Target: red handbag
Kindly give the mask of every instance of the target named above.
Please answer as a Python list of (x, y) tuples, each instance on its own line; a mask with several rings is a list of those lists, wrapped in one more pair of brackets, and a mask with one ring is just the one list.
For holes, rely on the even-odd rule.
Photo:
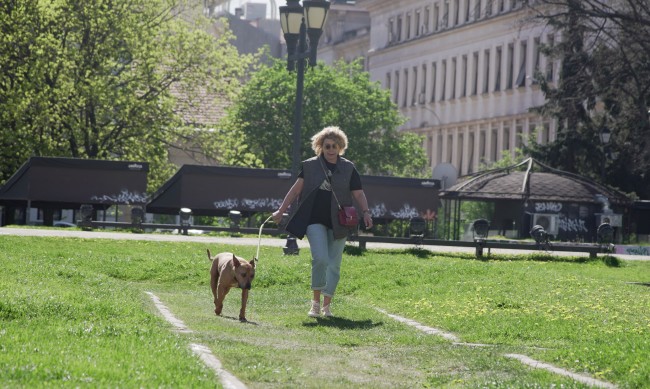
[(330, 175), (321, 160), (321, 167), (322, 167), (326, 177), (330, 183), (331, 190), (333, 194), (339, 209), (337, 214), (338, 216), (338, 221), (341, 226), (348, 227), (357, 227), (359, 223), (357, 212), (355, 206), (341, 206), (336, 195), (333, 187), (331, 184)]
[(348, 227), (352, 227), (357, 226), (359, 222), (357, 213), (356, 208), (352, 206), (348, 206), (342, 207), (339, 204), (338, 219), (340, 225)]

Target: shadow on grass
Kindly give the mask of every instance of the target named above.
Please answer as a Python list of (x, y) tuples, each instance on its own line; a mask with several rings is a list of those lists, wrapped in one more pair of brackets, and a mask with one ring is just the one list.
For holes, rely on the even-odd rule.
[(242, 324), (246, 324), (251, 325), (258, 326), (258, 323), (252, 321), (246, 320), (241, 320), (237, 317), (232, 316), (228, 316), (222, 315), (221, 317), (228, 320), (237, 321), (241, 323)]
[(322, 318), (316, 318), (315, 321), (307, 321), (303, 322), (303, 327), (332, 327), (347, 330), (361, 330), (372, 329), (376, 327), (383, 326), (384, 322), (374, 322), (370, 319), (362, 320), (355, 320), (338, 317), (326, 317)]

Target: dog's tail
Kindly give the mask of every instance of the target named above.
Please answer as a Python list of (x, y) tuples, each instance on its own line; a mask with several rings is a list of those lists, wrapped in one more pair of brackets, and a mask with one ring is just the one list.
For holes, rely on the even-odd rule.
[(207, 251), (208, 259), (211, 260), (212, 258), (211, 253), (209, 249), (207, 249)]

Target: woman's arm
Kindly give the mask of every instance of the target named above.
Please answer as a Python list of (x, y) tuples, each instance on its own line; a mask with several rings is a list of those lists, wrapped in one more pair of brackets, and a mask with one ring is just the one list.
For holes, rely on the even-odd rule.
[(273, 221), (279, 224), (282, 219), (283, 215), (291, 204), (299, 197), (302, 191), (304, 184), (304, 178), (298, 178), (294, 184), (290, 189), (286, 195), (279, 209), (275, 211), (272, 215)]
[(372, 228), (373, 224), (372, 218), (369, 210), (368, 205), (367, 199), (364, 191), (362, 190), (354, 190), (351, 192), (354, 198), (361, 208), (363, 214), (363, 218), (366, 228)]

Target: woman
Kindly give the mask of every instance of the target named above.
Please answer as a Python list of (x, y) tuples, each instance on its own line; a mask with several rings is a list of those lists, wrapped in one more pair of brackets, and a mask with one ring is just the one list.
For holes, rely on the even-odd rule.
[(308, 316), (317, 317), (321, 315), (320, 296), (324, 295), (322, 314), (329, 317), (333, 316), (330, 309), (330, 304), (340, 278), (340, 270), (343, 252), (348, 234), (352, 228), (339, 225), (337, 216), (338, 208), (337, 199), (341, 206), (351, 206), (353, 198), (362, 210), (364, 224), (366, 228), (371, 228), (373, 224), (366, 197), (361, 184), (360, 176), (352, 162), (342, 157), (348, 145), (347, 135), (337, 127), (326, 127), (312, 137), (312, 148), (317, 156), (302, 162), (302, 168), (295, 183), (288, 192), (279, 208), (272, 216), (274, 221), (279, 224), (288, 207), (297, 200), (297, 205), (292, 206), (290, 215), (285, 228), (288, 232), (301, 239), (306, 235), (310, 245), (312, 260), (311, 287), (313, 291), (313, 299)]

